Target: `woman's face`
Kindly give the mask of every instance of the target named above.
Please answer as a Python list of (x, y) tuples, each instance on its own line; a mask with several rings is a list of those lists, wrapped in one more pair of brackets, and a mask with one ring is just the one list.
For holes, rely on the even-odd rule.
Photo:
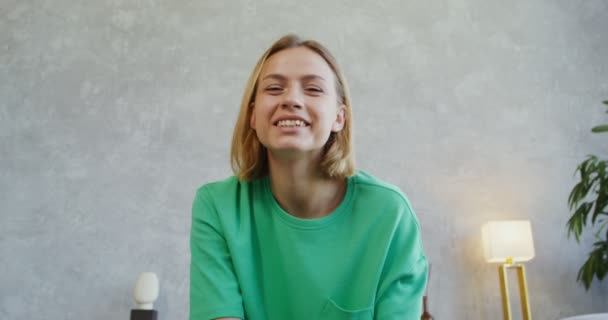
[(301, 153), (308, 153), (314, 155), (320, 155), (323, 147), (327, 141), (331, 132), (340, 131), (344, 125), (344, 105), (339, 105), (335, 85), (335, 76), (330, 67), (320, 55), (305, 47), (298, 47), (283, 50), (271, 56), (266, 62), (260, 74), (250, 122), (251, 127), (256, 131), (258, 139), (267, 149), (275, 155), (291, 155)]

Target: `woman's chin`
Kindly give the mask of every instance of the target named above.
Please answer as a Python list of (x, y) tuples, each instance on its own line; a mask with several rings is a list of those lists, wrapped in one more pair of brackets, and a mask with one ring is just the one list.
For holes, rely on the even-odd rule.
[(284, 145), (280, 145), (269, 148), (273, 153), (303, 153), (309, 151), (305, 148), (299, 145), (286, 144)]
[(317, 149), (306, 146), (295, 144), (281, 144), (277, 145), (267, 148), (272, 154), (283, 157), (286, 156), (292, 158), (304, 155), (308, 155), (322, 152), (321, 148)]

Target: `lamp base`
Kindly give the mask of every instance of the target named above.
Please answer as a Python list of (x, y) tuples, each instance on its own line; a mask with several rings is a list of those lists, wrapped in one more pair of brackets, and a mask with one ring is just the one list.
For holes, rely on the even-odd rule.
[(509, 295), (507, 275), (507, 269), (513, 268), (516, 269), (519, 282), (520, 296), (523, 318), (525, 320), (531, 320), (531, 315), (529, 303), (527, 285), (524, 266), (520, 264), (507, 263), (500, 266), (499, 269), (499, 273), (501, 290), (503, 305), (503, 312), (504, 320), (511, 320), (511, 312)]
[(157, 311), (155, 310), (136, 310), (134, 308), (131, 312), (130, 320), (157, 320)]

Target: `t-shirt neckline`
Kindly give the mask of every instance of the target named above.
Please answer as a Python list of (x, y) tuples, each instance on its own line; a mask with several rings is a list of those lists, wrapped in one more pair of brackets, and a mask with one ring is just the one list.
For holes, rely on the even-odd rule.
[(305, 219), (296, 217), (288, 213), (279, 205), (271, 191), (269, 177), (268, 175), (263, 178), (262, 185), (267, 202), (268, 201), (272, 209), (272, 214), (278, 216), (281, 221), (292, 227), (300, 229), (319, 229), (330, 225), (334, 221), (347, 212), (351, 204), (354, 193), (354, 176), (347, 177), (346, 191), (344, 197), (336, 209), (329, 214), (321, 218)]

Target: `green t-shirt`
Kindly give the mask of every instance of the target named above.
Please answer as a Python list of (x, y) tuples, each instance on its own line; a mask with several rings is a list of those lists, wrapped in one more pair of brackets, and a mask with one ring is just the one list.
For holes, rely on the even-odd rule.
[(420, 320), (422, 295), (425, 287), (428, 265), (422, 247), (418, 221), (406, 197), (396, 188), (364, 172), (360, 171), (347, 179), (347, 190), (343, 200), (333, 213), (318, 219), (302, 219), (294, 217), (282, 209), (272, 195), (268, 176), (250, 182), (240, 181), (235, 177), (205, 185), (198, 189), (193, 204), (191, 238), (190, 320), (204, 320), (225, 317), (233, 317), (252, 320), (336, 320), (347, 319)]

